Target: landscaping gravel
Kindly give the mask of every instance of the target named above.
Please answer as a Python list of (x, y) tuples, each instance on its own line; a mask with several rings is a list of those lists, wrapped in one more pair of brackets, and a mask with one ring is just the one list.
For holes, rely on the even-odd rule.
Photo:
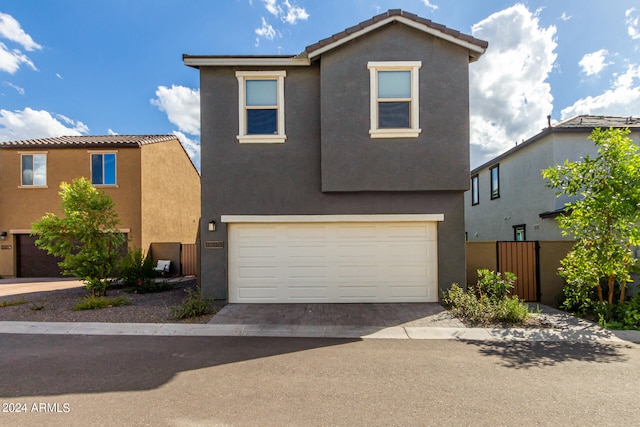
[[(72, 307), (79, 303), (82, 298), (90, 293), (84, 288), (75, 288), (45, 292), (41, 292), (0, 297), (0, 321), (71, 322), (147, 323), (207, 323), (214, 314), (179, 321), (171, 319), (171, 308), (180, 306), (187, 297), (187, 289), (196, 289), (196, 279), (188, 279), (177, 282), (172, 290), (157, 293), (137, 294), (128, 292), (123, 288), (110, 289), (106, 292), (108, 297), (126, 296), (131, 301), (130, 305), (91, 310), (74, 311)], [(12, 306), (1, 306), (4, 301), (27, 301), (23, 304)]]

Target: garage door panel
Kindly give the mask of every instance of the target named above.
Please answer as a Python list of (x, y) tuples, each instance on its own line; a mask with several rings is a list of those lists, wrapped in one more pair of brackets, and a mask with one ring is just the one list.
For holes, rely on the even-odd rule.
[(349, 223), (287, 224), (229, 224), (229, 288), (230, 302), (417, 302), (437, 301), (437, 228), (435, 223), (413, 223), (407, 224), (373, 223), (357, 224)]

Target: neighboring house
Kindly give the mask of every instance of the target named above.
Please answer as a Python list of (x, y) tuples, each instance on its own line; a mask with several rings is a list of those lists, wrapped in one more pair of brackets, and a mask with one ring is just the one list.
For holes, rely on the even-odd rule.
[(106, 192), (115, 202), (121, 229), (129, 237), (129, 246), (148, 250), (152, 242), (170, 242), (195, 243), (200, 215), (200, 178), (198, 172), (176, 137), (171, 135), (110, 136), (71, 136), (18, 141), (0, 142), (0, 277), (46, 277), (60, 275), (56, 259), (34, 246), (35, 237), (30, 236), (31, 224), (49, 212), (61, 214), (59, 188), (61, 181), (69, 182), (78, 177), (89, 177), (96, 187)]
[(555, 217), (563, 212), (565, 204), (571, 200), (565, 196), (557, 198), (554, 190), (546, 187), (546, 183), (541, 174), (541, 170), (569, 161), (576, 161), (587, 155), (597, 156), (597, 149), (589, 137), (594, 128), (627, 128), (631, 130), (630, 136), (636, 144), (640, 144), (640, 118), (583, 115), (568, 119), (545, 128), (541, 132), (492, 160), (472, 170), (470, 190), (465, 195), (465, 225), (468, 241), (535, 241), (572, 240), (567, 236), (562, 236)]
[(400, 10), (391, 10), (310, 46), (297, 56), (184, 56), (184, 64), (200, 69), (201, 86), (202, 208), (201, 284), (205, 295), (234, 302), (382, 302), (437, 301), (441, 292), (455, 282), (465, 282), (464, 193), (468, 188), (469, 152), (469, 105), (468, 66), (482, 55), (488, 43)]
[(514, 272), (518, 277), (515, 292), (520, 298), (552, 305), (558, 304), (558, 298), (564, 283), (557, 273), (561, 261), (574, 244), (571, 236), (563, 236), (555, 218), (564, 213), (565, 204), (573, 199), (566, 196), (556, 197), (555, 190), (547, 187), (541, 174), (541, 170), (569, 161), (577, 161), (588, 155), (597, 156), (597, 149), (589, 137), (594, 128), (629, 128), (631, 132), (629, 136), (640, 145), (640, 118), (582, 115), (549, 126), (536, 135), (490, 161), (471, 171), (470, 189), (465, 195), (465, 225), (467, 240), (467, 283), (472, 285), (477, 277), (477, 268)]

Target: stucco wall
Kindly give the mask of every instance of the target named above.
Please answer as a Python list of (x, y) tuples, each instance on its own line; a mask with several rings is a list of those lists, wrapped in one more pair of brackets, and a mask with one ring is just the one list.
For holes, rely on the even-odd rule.
[[(83, 176), (90, 179), (90, 151), (99, 151), (94, 148), (84, 148), (16, 149), (2, 148), (0, 154), (0, 231), (19, 230), (27, 233), (31, 228), (31, 224), (48, 212), (61, 215), (60, 206), (59, 186), (62, 181), (70, 182), (75, 178)], [(140, 154), (137, 148), (120, 148), (115, 150), (109, 149), (104, 151), (117, 152), (117, 186), (101, 188), (114, 200), (121, 223), (120, 228), (130, 229), (129, 237), (133, 243), (139, 246), (141, 237), (140, 218), (140, 181), (139, 170)], [(47, 188), (19, 188), (21, 176), (21, 160), (20, 153), (42, 153), (47, 152)], [(11, 249), (0, 250), (0, 277), (15, 277), (15, 237), (10, 234), (2, 244), (11, 246)]]
[[(325, 53), (321, 59), (321, 111), (322, 191), (409, 191), (432, 190), (466, 190), (469, 184), (466, 175), (469, 168), (468, 89), (468, 51), (438, 38), (401, 24), (392, 24), (350, 43)], [(421, 61), (422, 65), (419, 71), (419, 126), (423, 132), (416, 138), (372, 139), (370, 135), (370, 75), (367, 65), (369, 61)]]
[(145, 145), (141, 149), (141, 176), (142, 194), (141, 198), (142, 222), (142, 231), (141, 248), (148, 252), (150, 243), (167, 242), (195, 243), (200, 213), (200, 176), (177, 139), (172, 141)]
[[(287, 140), (284, 144), (239, 144), (236, 138), (238, 131), (238, 103), (236, 69), (203, 67), (201, 71), (202, 177), (201, 284), (205, 295), (226, 300), (227, 294), (227, 227), (219, 222), (221, 215), (336, 214), (444, 213), (445, 221), (439, 224), (439, 284), (441, 288), (454, 282), (465, 283), (463, 192), (369, 192), (325, 193), (321, 192), (320, 105), (320, 67), (316, 63), (309, 67), (288, 67), (285, 82), (285, 116)], [(224, 249), (205, 249), (205, 241), (222, 241)], [(208, 232), (207, 227), (208, 220), (216, 220), (218, 226), (216, 232)], [(401, 174), (402, 168), (396, 165), (397, 172)], [(360, 125), (349, 118), (355, 127)], [(367, 116), (366, 131), (369, 125)]]

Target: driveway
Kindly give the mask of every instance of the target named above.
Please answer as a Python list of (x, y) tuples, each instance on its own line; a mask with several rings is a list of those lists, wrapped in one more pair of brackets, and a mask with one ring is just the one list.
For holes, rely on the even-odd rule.
[(0, 279), (0, 297), (37, 292), (49, 291), (81, 287), (85, 286), (82, 282), (74, 278), (12, 278), (8, 279)]

